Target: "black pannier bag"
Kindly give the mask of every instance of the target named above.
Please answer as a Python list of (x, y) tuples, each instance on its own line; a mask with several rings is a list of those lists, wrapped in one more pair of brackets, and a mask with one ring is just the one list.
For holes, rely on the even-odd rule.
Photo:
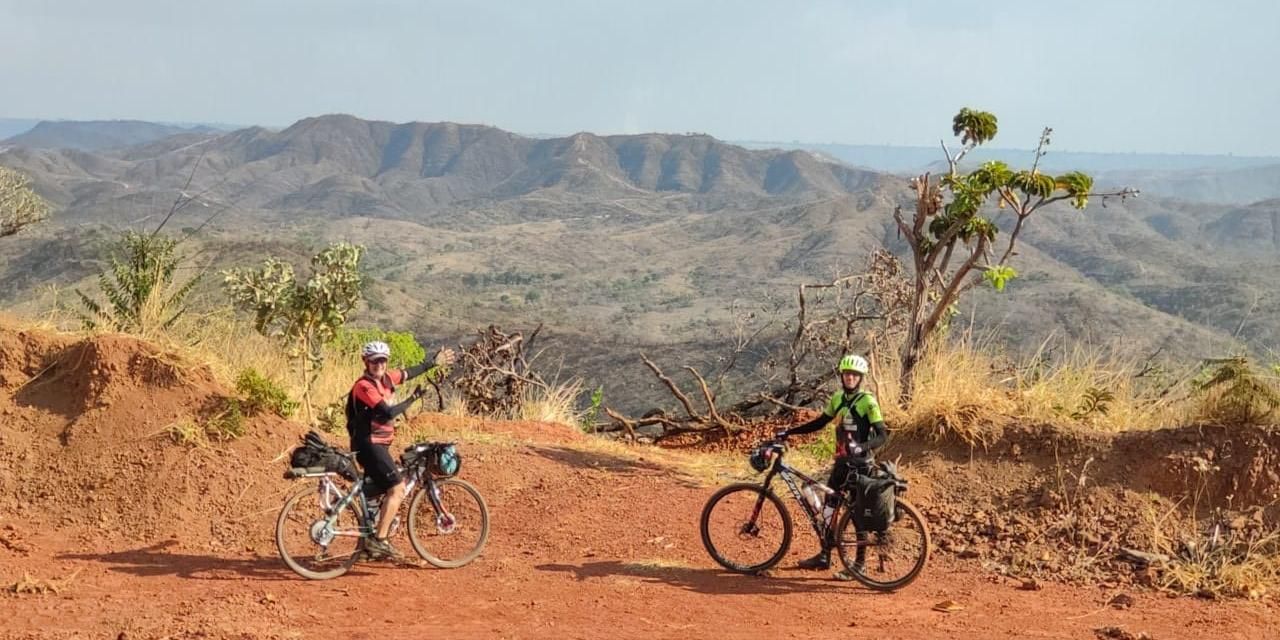
[(354, 466), (348, 458), (339, 454), (337, 449), (326, 442), (321, 435), (314, 431), (310, 431), (304, 438), (303, 443), (292, 451), (290, 457), (290, 467), (303, 469), (316, 468), (321, 468), (326, 471), (336, 473), (350, 481), (354, 481), (357, 476)]
[(891, 463), (885, 463), (878, 466), (868, 474), (857, 474), (854, 483), (855, 492), (852, 517), (859, 531), (882, 532), (887, 530), (896, 517), (896, 498), (898, 493), (906, 491), (906, 482), (896, 473), (896, 466)]

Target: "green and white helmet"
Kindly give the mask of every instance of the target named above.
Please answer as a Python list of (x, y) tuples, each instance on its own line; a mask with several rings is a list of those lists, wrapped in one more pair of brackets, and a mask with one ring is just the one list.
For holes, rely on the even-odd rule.
[(864, 358), (858, 355), (849, 354), (843, 357), (839, 364), (838, 369), (840, 373), (853, 372), (866, 376), (869, 371), (869, 362)]

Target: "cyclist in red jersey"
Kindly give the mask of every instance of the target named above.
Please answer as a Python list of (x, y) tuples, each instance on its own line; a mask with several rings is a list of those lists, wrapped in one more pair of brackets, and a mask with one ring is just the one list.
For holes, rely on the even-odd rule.
[(372, 557), (400, 557), (387, 539), (391, 524), (404, 497), (404, 484), (389, 448), (394, 438), (394, 420), (423, 395), (424, 387), (402, 402), (396, 403), (396, 386), (425, 373), (432, 380), (437, 379), (456, 358), (452, 349), (442, 349), (431, 366), (425, 361), (407, 369), (389, 370), (387, 365), (391, 350), (385, 342), (373, 341), (364, 345), (361, 353), (366, 370), (352, 387), (347, 400), (347, 428), (350, 438), (350, 447), (355, 453), (373, 489), (368, 495), (384, 495), (374, 538), (366, 542), (366, 549)]

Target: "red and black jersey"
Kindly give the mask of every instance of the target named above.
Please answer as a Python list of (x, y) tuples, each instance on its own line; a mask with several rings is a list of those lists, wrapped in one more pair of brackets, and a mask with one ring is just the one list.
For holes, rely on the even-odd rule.
[(394, 437), (394, 418), (400, 412), (394, 412), (396, 386), (402, 383), (408, 376), (404, 370), (388, 370), (381, 380), (375, 379), (366, 373), (357, 380), (350, 391), (347, 401), (348, 432), (351, 440), (351, 449), (357, 450), (368, 444), (389, 445)]

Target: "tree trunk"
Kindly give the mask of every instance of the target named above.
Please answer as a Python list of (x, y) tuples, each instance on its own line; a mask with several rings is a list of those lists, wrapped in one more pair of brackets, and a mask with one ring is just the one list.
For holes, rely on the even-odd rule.
[(927, 346), (929, 335), (925, 325), (930, 314), (927, 305), (928, 298), (927, 275), (917, 269), (914, 294), (912, 300), (911, 317), (907, 335), (903, 343), (901, 354), (901, 366), (899, 384), (899, 404), (905, 408), (909, 408), (914, 395), (915, 379), (915, 368), (919, 363)]
[(315, 422), (311, 396), (311, 385), (312, 381), (308, 366), (310, 360), (309, 341), (305, 336), (302, 340), (301, 358), (302, 358), (301, 366), (303, 379), (303, 399), (306, 410), (307, 420), (309, 426), (314, 426)]
[(915, 384), (915, 370), (927, 348), (927, 340), (928, 334), (922, 331), (919, 325), (913, 323), (911, 331), (904, 345), (901, 360), (899, 404), (905, 408), (910, 406), (914, 396)]

